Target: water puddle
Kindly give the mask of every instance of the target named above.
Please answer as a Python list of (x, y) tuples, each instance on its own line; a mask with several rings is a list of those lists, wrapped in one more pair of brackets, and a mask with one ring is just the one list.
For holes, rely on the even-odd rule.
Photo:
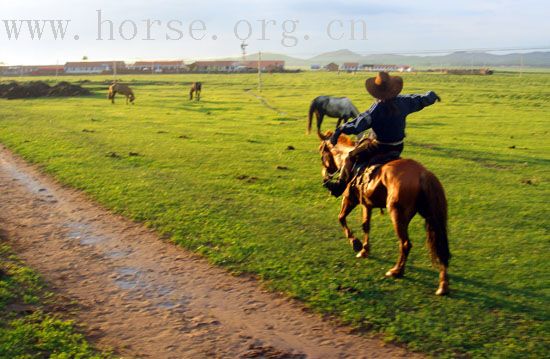
[(20, 183), (24, 185), (28, 190), (34, 194), (51, 199), (55, 198), (52, 193), (39, 182), (35, 180), (30, 176), (23, 172), (19, 171), (15, 165), (1, 158), (0, 159), (0, 164), (5, 171), (9, 173), (11, 177), (15, 179)]
[(98, 244), (107, 240), (104, 236), (93, 234), (93, 230), (88, 224), (81, 222), (69, 222), (64, 225), (70, 230), (67, 234), (68, 238), (72, 239), (79, 240), (80, 244), (85, 245), (93, 245)]
[(175, 310), (182, 311), (188, 304), (190, 299), (185, 296), (173, 297), (176, 292), (174, 288), (155, 283), (152, 279), (146, 278), (145, 272), (139, 268), (131, 267), (124, 267), (116, 269), (117, 276), (114, 280), (115, 285), (124, 290), (129, 291), (132, 296), (137, 298), (146, 299), (151, 302), (151, 306), (161, 309)]

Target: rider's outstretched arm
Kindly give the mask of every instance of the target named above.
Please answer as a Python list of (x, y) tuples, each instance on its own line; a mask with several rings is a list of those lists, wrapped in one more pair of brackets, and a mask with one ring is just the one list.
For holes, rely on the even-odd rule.
[(337, 129), (335, 131), (331, 138), (331, 142), (334, 146), (336, 144), (341, 133), (349, 135), (354, 134), (356, 135), (363, 132), (372, 127), (372, 121), (370, 113), (370, 109), (369, 111), (364, 112), (357, 117), (353, 120), (343, 125)]
[(433, 91), (430, 91), (423, 95), (417, 94), (406, 95), (402, 95), (398, 97), (407, 108), (407, 112), (410, 113), (416, 112), (421, 110), (425, 107), (429, 106), (440, 100), (439, 96)]

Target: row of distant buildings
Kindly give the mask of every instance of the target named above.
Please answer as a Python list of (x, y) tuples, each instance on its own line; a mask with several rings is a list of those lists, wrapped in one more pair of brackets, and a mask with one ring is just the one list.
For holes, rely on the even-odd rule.
[(132, 63), (127, 63), (123, 61), (90, 61), (68, 62), (64, 65), (58, 65), (0, 66), (0, 74), (6, 76), (56, 75), (69, 74), (107, 74), (116, 73), (120, 74), (129, 73), (174, 73), (197, 72), (201, 73), (216, 72), (248, 72), (257, 71), (259, 67), (263, 72), (283, 72), (285, 69), (285, 62), (280, 60), (248, 61), (197, 61), (186, 65), (183, 60), (176, 60), (174, 61), (139, 61)]
[(409, 72), (413, 71), (413, 67), (406, 65), (370, 64), (363, 64), (350, 62), (346, 62), (340, 65), (334, 63), (330, 63), (323, 67), (320, 65), (311, 65), (311, 70), (321, 70), (322, 68), (329, 71), (343, 71), (347, 72), (368, 71), (377, 72), (381, 71), (394, 72)]
[[(36, 76), (91, 74), (110, 74), (115, 73), (119, 74), (132, 73), (184, 73), (188, 72), (207, 73), (227, 73), (250, 72), (257, 71), (259, 67), (263, 72), (285, 72), (285, 61), (279, 60), (247, 61), (220, 60), (208, 61), (198, 61), (187, 64), (180, 60), (172, 61), (137, 61), (133, 63), (127, 63), (123, 61), (88, 61), (68, 62), (63, 65), (0, 66), (0, 75), (7, 76)], [(318, 65), (311, 65), (312, 70), (342, 71), (347, 72), (368, 71), (409, 72), (413, 71), (412, 67), (407, 65), (365, 64), (346, 62), (340, 65), (333, 62), (324, 66)]]

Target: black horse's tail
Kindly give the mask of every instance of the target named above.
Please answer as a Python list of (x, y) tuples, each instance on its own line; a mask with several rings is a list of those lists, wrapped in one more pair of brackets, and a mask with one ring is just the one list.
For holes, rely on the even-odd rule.
[(316, 112), (318, 104), (317, 98), (312, 101), (312, 102), (309, 109), (308, 117), (307, 134), (310, 134), (311, 130), (311, 129), (313, 114)]
[(447, 202), (443, 187), (441, 183), (433, 173), (429, 172), (425, 172), (421, 178), (421, 192), (418, 205), (420, 214), (425, 218), (425, 225), (427, 233), (427, 243), (434, 263), (438, 263), (447, 267), (451, 256), (448, 243), (447, 226)]

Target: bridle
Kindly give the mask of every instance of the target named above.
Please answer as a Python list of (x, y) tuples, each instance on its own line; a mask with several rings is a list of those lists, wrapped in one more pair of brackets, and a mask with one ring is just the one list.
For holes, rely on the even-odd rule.
[[(321, 160), (326, 172), (325, 175), (325, 180), (327, 181), (334, 177), (339, 171), (339, 169), (337, 166), (332, 153), (328, 147), (326, 140), (320, 145), (321, 156)], [(331, 171), (332, 168), (332, 173)]]

